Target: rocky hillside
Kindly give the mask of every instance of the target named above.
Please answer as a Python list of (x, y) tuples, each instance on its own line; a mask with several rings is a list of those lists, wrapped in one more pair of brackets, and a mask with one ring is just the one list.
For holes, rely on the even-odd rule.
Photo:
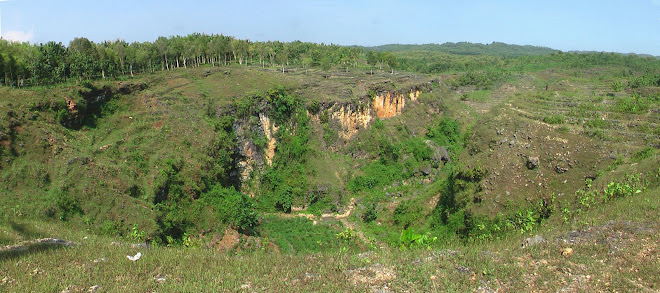
[(380, 72), (375, 74), (266, 69), (257, 67), (231, 66), (180, 70), (136, 77), (125, 81), (88, 82), (77, 85), (21, 89), (2, 88), (1, 154), (2, 204), (5, 214), (20, 213), (26, 217), (63, 221), (104, 234), (127, 235), (137, 228), (146, 238), (157, 243), (182, 243), (192, 235), (223, 236), (227, 226), (257, 240), (276, 234), (273, 215), (291, 215), (319, 221), (326, 215), (341, 215), (350, 210), (345, 219), (329, 230), (355, 229), (368, 242), (398, 244), (401, 229), (429, 232), (433, 237), (466, 239), (497, 238), (501, 230), (528, 230), (562, 210), (580, 210), (584, 202), (585, 187), (595, 192), (613, 182), (648, 185), (653, 167), (598, 185), (598, 179), (621, 166), (656, 160), (659, 141), (657, 86), (653, 83), (640, 83), (645, 75), (631, 79), (618, 75), (616, 67), (497, 73), (485, 71), (430, 76), (417, 74)]

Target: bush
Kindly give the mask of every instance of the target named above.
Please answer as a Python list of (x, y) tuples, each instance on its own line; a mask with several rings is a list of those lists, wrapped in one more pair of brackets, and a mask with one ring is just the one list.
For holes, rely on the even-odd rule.
[(448, 146), (458, 144), (462, 144), (462, 138), (460, 132), (460, 127), (459, 123), (455, 120), (448, 118), (442, 118), (437, 125), (428, 128), (426, 136), (430, 139), (435, 142), (439, 145)]
[(422, 161), (427, 160), (431, 157), (432, 151), (430, 147), (426, 143), (423, 139), (419, 138), (413, 138), (403, 142), (403, 151), (407, 153), (412, 154), (414, 158), (418, 161)]
[(463, 86), (472, 85), (486, 88), (491, 86), (497, 81), (504, 77), (504, 72), (500, 71), (490, 70), (491, 71), (475, 72), (468, 72), (460, 76), (457, 82), (457, 86)]
[(307, 109), (311, 114), (315, 115), (319, 113), (321, 108), (320, 107), (320, 103), (317, 101), (313, 101), (308, 105)]
[(351, 178), (347, 185), (347, 187), (351, 192), (370, 191), (375, 188), (388, 185), (394, 182), (394, 180), (401, 178), (402, 173), (398, 164), (383, 164), (379, 161), (364, 165), (361, 170), (366, 174)]
[(648, 86), (660, 86), (660, 74), (646, 74), (641, 76), (633, 77), (633, 78), (629, 80), (629, 86), (632, 88), (636, 88)]
[(395, 208), (393, 216), (393, 220), (396, 225), (401, 225), (405, 228), (409, 227), (422, 217), (422, 209), (420, 206), (411, 204), (409, 200), (407, 201), (403, 201)]
[(377, 204), (375, 203), (370, 203), (372, 204), (367, 204), (364, 212), (361, 217), (364, 223), (369, 223), (377, 219)]
[(631, 97), (621, 98), (617, 100), (614, 106), (614, 110), (619, 112), (631, 114), (641, 114), (647, 112), (650, 108), (649, 104), (648, 99), (642, 97), (638, 95), (634, 95)]
[(227, 188), (217, 185), (208, 192), (202, 195), (202, 200), (208, 205), (212, 207), (219, 220), (232, 226), (242, 232), (252, 232), (257, 225), (258, 221), (258, 216), (254, 209), (254, 205), (251, 198), (244, 194), (236, 191), (233, 187)]
[(69, 193), (68, 189), (56, 189), (49, 192), (53, 198), (55, 202), (55, 209), (51, 209), (51, 212), (48, 212), (47, 215), (54, 216), (58, 211), (58, 216), (61, 221), (66, 221), (75, 215), (82, 215), (83, 211), (81, 207), (78, 199)]
[(437, 240), (437, 237), (431, 237), (430, 233), (422, 234), (415, 233), (415, 232), (411, 227), (406, 229), (402, 230), (399, 240), (399, 249), (402, 250), (407, 249), (411, 249), (417, 247), (424, 247), (430, 249), (431, 244)]
[(651, 157), (655, 154), (655, 148), (651, 147), (647, 147), (633, 154), (632, 159), (634, 162), (638, 162), (644, 159)]
[(545, 123), (552, 124), (560, 124), (564, 123), (565, 119), (565, 117), (564, 116), (560, 114), (555, 114), (557, 115), (548, 115), (543, 118), (543, 120)]

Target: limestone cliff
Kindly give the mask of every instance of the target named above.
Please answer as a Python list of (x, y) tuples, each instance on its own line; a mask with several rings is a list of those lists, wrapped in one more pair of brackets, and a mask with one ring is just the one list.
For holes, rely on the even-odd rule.
[[(321, 114), (324, 122), (332, 121), (336, 128), (339, 137), (346, 141), (353, 139), (361, 129), (367, 128), (374, 119), (388, 119), (401, 114), (408, 103), (416, 101), (422, 92), (430, 89), (430, 85), (422, 85), (401, 90), (374, 90), (372, 95), (350, 102), (324, 102), (320, 104), (320, 111), (316, 114), (308, 114), (313, 122), (321, 123)], [(262, 170), (267, 166), (272, 166), (277, 144), (275, 134), (279, 128), (266, 113), (261, 112), (236, 120), (233, 126), (236, 137), (236, 152), (235, 159), (237, 170), (236, 176), (244, 192), (251, 193), (245, 189), (250, 189), (248, 182), (258, 182), (250, 179), (256, 178), (254, 172)], [(261, 105), (265, 109), (267, 105)]]
[(275, 154), (276, 142), (276, 138), (275, 140), (274, 134), (279, 128), (272, 123), (270, 118), (260, 112), (259, 117), (261, 124), (261, 128), (265, 137), (267, 141), (265, 152), (265, 157), (266, 163), (270, 166), (272, 166), (272, 161)]
[[(417, 101), (423, 90), (430, 90), (429, 85), (422, 85), (405, 90), (397, 91), (386, 91), (378, 92), (372, 97), (367, 96), (362, 99), (355, 102), (345, 103), (329, 103), (323, 104), (321, 108), (328, 112), (328, 117), (338, 122), (341, 126), (340, 137), (346, 140), (352, 139), (358, 132), (361, 129), (367, 128), (370, 123), (375, 119), (385, 119), (394, 117), (401, 114), (405, 107), (407, 102)], [(318, 115), (312, 115), (313, 120), (319, 121)]]
[(421, 92), (419, 89), (411, 89), (407, 96), (404, 93), (390, 92), (381, 93), (374, 96), (372, 99), (371, 105), (375, 112), (378, 117), (382, 119), (389, 118), (396, 116), (401, 114), (406, 104), (406, 100), (416, 101), (419, 96)]
[(276, 142), (274, 135), (277, 128), (267, 115), (261, 114), (257, 116), (251, 116), (242, 119), (238, 119), (233, 125), (233, 130), (236, 136), (236, 142), (235, 159), (238, 172), (238, 178), (241, 183), (247, 182), (250, 178), (253, 171), (260, 168), (266, 164), (272, 166), (272, 161), (275, 151)]

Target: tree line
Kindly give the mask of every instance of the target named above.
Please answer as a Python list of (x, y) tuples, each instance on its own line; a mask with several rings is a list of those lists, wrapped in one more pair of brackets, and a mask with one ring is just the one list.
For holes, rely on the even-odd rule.
[[(627, 69), (626, 75), (638, 75), (660, 70), (660, 58), (610, 53), (565, 53), (558, 51), (548, 54), (515, 50), (516, 46), (498, 44), (485, 45), (462, 43), (451, 47), (452, 53), (423, 50), (424, 46), (393, 45), (370, 48), (321, 44), (297, 41), (289, 42), (270, 41), (258, 42), (221, 35), (209, 35), (196, 33), (185, 36), (160, 37), (152, 42), (128, 42), (119, 40), (96, 43), (82, 37), (71, 40), (67, 46), (53, 41), (42, 44), (18, 43), (0, 39), (0, 85), (16, 87), (35, 85), (47, 85), (65, 82), (71, 79), (75, 81), (114, 78), (122, 76), (208, 65), (213, 66), (233, 64), (269, 66), (280, 66), (284, 72), (287, 66), (296, 66), (305, 68), (316, 67), (327, 71), (333, 67), (348, 71), (352, 67), (387, 69), (393, 73), (394, 69), (433, 74), (447, 72), (501, 69), (516, 70), (538, 70), (548, 68), (586, 68), (594, 66), (621, 66)], [(500, 52), (507, 49), (512, 50), (523, 55), (512, 57)], [(499, 56), (477, 50), (487, 46), (490, 51), (497, 49)], [(381, 51), (388, 48), (395, 51)]]
[(6, 40), (0, 40), (0, 84), (7, 86), (47, 85), (65, 82), (69, 80), (89, 80), (192, 67), (207, 65), (215, 66), (233, 63), (240, 64), (258, 64), (262, 66), (281, 66), (284, 71), (285, 66), (320, 67), (327, 71), (333, 66), (347, 68), (367, 64), (381, 69), (385, 66), (392, 70), (397, 66), (397, 58), (387, 52), (365, 52), (363, 47), (319, 44), (297, 41), (285, 43), (277, 41), (257, 42), (221, 35), (209, 35), (196, 33), (185, 36), (160, 37), (153, 42), (138, 42), (128, 43), (122, 40), (108, 41), (96, 43), (83, 37), (75, 38), (66, 46), (58, 42), (51, 42), (36, 44), (10, 42)]

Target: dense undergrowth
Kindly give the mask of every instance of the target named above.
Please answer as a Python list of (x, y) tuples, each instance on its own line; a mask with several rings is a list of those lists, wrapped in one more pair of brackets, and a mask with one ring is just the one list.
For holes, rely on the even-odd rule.
[[(567, 108), (532, 117), (555, 127), (559, 136), (579, 132), (598, 141), (609, 142), (623, 129), (620, 122), (632, 116), (647, 121), (627, 123), (641, 129), (646, 145), (631, 156), (631, 165), (657, 156), (652, 116), (659, 102), (658, 60), (612, 54), (567, 54), (556, 52), (550, 55), (514, 57), (410, 52), (397, 52), (398, 62), (389, 67), (427, 73), (447, 73), (433, 80), (428, 92), (405, 110), (426, 116), (374, 120), (352, 140), (339, 136), (343, 129), (328, 111), (328, 103), (295, 95), (297, 88), (270, 87), (234, 97), (212, 96), (214, 83), (203, 80), (212, 71), (182, 74), (165, 87), (160, 75), (121, 79), (135, 82), (130, 89), (109, 81), (56, 83), (23, 89), (2, 88), (12, 103), (2, 102), (9, 110), (0, 127), (0, 164), (6, 193), (28, 194), (26, 202), (3, 198), (5, 217), (16, 215), (62, 222), (102, 234), (120, 235), (158, 244), (181, 245), (205, 231), (222, 232), (227, 226), (250, 236), (268, 238), (285, 251), (315, 251), (328, 247), (337, 248), (337, 237), (361, 242), (341, 221), (332, 225), (312, 226), (309, 221), (295, 217), (300, 210), (318, 217), (324, 214), (343, 214), (352, 197), (357, 201), (348, 221), (357, 225), (366, 239), (401, 247), (438, 245), (432, 239), (467, 242), (491, 240), (513, 233), (530, 233), (551, 217), (569, 218), (596, 204), (607, 204), (609, 198), (634, 195), (651, 182), (649, 173), (631, 172), (628, 177), (614, 178), (601, 188), (575, 186), (568, 197), (548, 193), (522, 204), (503, 207), (495, 217), (474, 211), (486, 199), (482, 183), (495, 169), (470, 158), (475, 149), (489, 149), (496, 141), (473, 148), (475, 119), (458, 101), (479, 105), (492, 103), (504, 84), (516, 84), (509, 97), (561, 103)], [(262, 162), (245, 183), (239, 179), (244, 155), (238, 151), (246, 143), (262, 154), (270, 145), (260, 126), (264, 117), (270, 117), (276, 144), (272, 164)], [(383, 65), (356, 59), (352, 71), (361, 71)], [(316, 239), (318, 246), (292, 240), (297, 232)], [(588, 82), (592, 94), (571, 92), (571, 86)], [(172, 89), (195, 84), (197, 92), (186, 95)], [(268, 70), (262, 67), (249, 72), (260, 77)], [(361, 89), (370, 98), (379, 87)], [(351, 74), (343, 64), (338, 76)], [(220, 73), (228, 80), (232, 78), (229, 70)], [(528, 93), (514, 92), (518, 89), (535, 88)], [(315, 165), (325, 156), (329, 157), (321, 167)], [(387, 86), (399, 91), (397, 83), (392, 81)], [(533, 72), (533, 82), (522, 79)], [(274, 217), (293, 214), (294, 219)]]

